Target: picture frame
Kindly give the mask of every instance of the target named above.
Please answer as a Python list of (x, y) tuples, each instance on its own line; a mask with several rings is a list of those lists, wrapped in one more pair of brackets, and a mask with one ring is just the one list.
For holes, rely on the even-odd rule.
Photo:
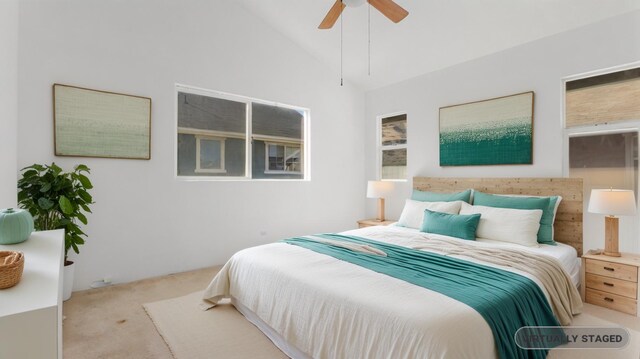
[(439, 108), (439, 132), (440, 166), (524, 165), (533, 163), (533, 143), (534, 91), (520, 93), (478, 101), (443, 107)]
[(54, 151), (56, 156), (109, 158), (150, 160), (151, 156), (151, 98), (61, 84), (52, 85), (53, 97), (54, 141)]

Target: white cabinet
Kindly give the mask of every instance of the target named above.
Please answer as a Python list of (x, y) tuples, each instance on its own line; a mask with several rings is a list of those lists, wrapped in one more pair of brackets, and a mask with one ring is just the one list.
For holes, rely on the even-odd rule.
[(0, 245), (0, 250), (22, 251), (25, 256), (25, 264), (21, 281), (15, 286), (11, 288), (0, 290), (0, 358), (23, 358), (36, 359), (53, 358), (62, 359), (62, 277), (64, 250), (64, 231), (59, 229), (54, 231), (34, 232), (26, 242), (13, 245)]

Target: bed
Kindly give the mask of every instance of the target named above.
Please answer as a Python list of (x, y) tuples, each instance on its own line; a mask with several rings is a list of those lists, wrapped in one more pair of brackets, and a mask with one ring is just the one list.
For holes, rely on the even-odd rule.
[[(293, 358), (492, 358), (506, 355), (496, 338), (494, 325), (489, 325), (485, 315), (467, 302), (415, 284), (371, 269), (291, 242), (277, 242), (240, 251), (227, 262), (205, 291), (203, 298), (208, 309), (224, 298), (229, 298), (239, 311), (266, 334), (284, 353)], [(436, 192), (453, 192), (473, 188), (487, 193), (543, 196), (560, 195), (564, 198), (557, 209), (554, 227), (556, 246), (546, 245), (527, 247), (502, 243), (467, 241), (399, 226), (371, 227), (330, 235), (297, 239), (308, 244), (359, 256), (356, 252), (372, 244), (375, 249), (409, 251), (485, 268), (529, 280), (542, 294), (544, 299), (562, 324), (569, 324), (572, 316), (579, 313), (582, 305), (576, 288), (579, 284), (580, 263), (578, 256), (582, 254), (582, 182), (578, 179), (449, 179), (417, 177), (414, 181), (414, 189)], [(343, 237), (352, 245), (365, 246), (346, 250), (333, 242)], [(519, 256), (531, 261), (512, 265), (504, 259)], [(539, 358), (541, 351), (528, 351), (526, 355)], [(494, 304), (493, 312), (501, 312), (501, 304)], [(551, 286), (547, 277), (555, 278)], [(482, 284), (475, 283), (475, 287), (482, 289)]]

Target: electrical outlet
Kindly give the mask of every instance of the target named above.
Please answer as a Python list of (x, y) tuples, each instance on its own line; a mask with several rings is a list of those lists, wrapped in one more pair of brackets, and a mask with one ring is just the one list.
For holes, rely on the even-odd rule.
[(101, 280), (95, 281), (91, 284), (91, 288), (100, 288), (113, 285), (112, 284), (112, 279), (110, 276), (106, 276)]

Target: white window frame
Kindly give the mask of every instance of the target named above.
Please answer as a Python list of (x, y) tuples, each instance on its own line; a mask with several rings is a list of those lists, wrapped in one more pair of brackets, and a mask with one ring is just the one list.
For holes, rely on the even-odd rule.
[[(177, 134), (188, 134), (229, 138), (236, 138), (245, 139), (245, 176), (184, 176), (178, 175), (178, 136), (175, 136), (174, 149), (174, 179), (184, 181), (311, 181), (311, 175), (310, 161), (311, 155), (311, 141), (310, 110), (307, 108), (258, 99), (181, 84), (175, 84), (174, 98), (175, 102), (175, 126)], [(302, 172), (284, 172), (290, 174), (301, 174), (303, 178), (252, 178), (252, 162), (253, 154), (252, 148), (253, 140), (271, 140), (277, 142), (297, 142), (286, 138), (256, 134), (252, 134), (251, 122), (252, 116), (252, 103), (262, 104), (296, 110), (303, 114), (303, 141), (297, 141), (300, 145), (302, 152), (301, 162)], [(246, 107), (245, 133), (241, 135), (237, 133), (182, 128), (178, 127), (178, 93), (185, 93), (217, 98), (232, 101), (244, 103)]]
[[(225, 165), (225, 138), (221, 137), (207, 136), (199, 135), (195, 135), (196, 143), (196, 166), (195, 173), (212, 173), (216, 174), (223, 173), (227, 173)], [(219, 169), (215, 169), (201, 168), (201, 140), (214, 140), (220, 142), (220, 162), (221, 166)]]
[[(264, 173), (267, 174), (300, 175), (304, 172), (297, 171), (275, 170), (269, 170), (269, 145), (280, 146), (285, 146), (285, 155), (286, 153), (286, 147), (295, 147), (299, 148), (301, 152), (300, 157), (300, 165), (304, 170), (304, 149), (301, 142), (265, 142), (265, 169)], [(286, 163), (286, 157), (285, 160)]]
[[(569, 157), (569, 139), (572, 137), (578, 137), (607, 134), (638, 132), (640, 142), (640, 119), (631, 120), (594, 125), (577, 126), (569, 128), (566, 127), (566, 84), (567, 82), (625, 70), (640, 67), (640, 61), (631, 63), (570, 76), (566, 77), (561, 80), (561, 110), (562, 114), (560, 124), (560, 129), (562, 134), (563, 146), (563, 154), (562, 169), (563, 177), (569, 177), (570, 166)], [(640, 202), (640, 198), (636, 198), (636, 206), (638, 207)], [(636, 188), (637, 193), (640, 193), (640, 188)], [(636, 243), (636, 249), (639, 247)]]
[(561, 81), (561, 91), (562, 97), (561, 102), (562, 110), (562, 114), (560, 126), (563, 134), (563, 155), (562, 172), (564, 177), (569, 177), (569, 138), (574, 137), (612, 133), (618, 133), (640, 131), (640, 119), (624, 121), (619, 122), (594, 125), (577, 126), (569, 128), (566, 127), (566, 83), (572, 81), (630, 69), (640, 67), (640, 61), (635, 62), (603, 69), (583, 73), (565, 77)]
[[(406, 182), (409, 180), (407, 178), (401, 179), (383, 179), (382, 176), (383, 155), (383, 150), (406, 149), (407, 153), (407, 171), (408, 169), (408, 131), (407, 134), (407, 140), (405, 144), (399, 145), (390, 145), (382, 146), (382, 120), (386, 118), (402, 115), (405, 115), (407, 122), (407, 130), (408, 128), (408, 113), (405, 111), (401, 111), (397, 112), (380, 115), (376, 117), (376, 131), (377, 171), (377, 175), (378, 179), (383, 181), (398, 182)], [(408, 172), (407, 175), (408, 178)]]

